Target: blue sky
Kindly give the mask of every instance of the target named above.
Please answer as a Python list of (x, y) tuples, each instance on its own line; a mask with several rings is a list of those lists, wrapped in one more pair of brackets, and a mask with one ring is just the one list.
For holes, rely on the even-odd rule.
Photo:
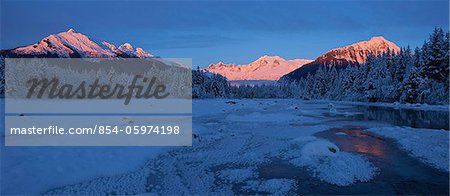
[(129, 1), (83, 1), (79, 2), (65, 1), (23, 1), (1, 0), (1, 49), (7, 49), (34, 43), (48, 35), (60, 32), (72, 28), (88, 36), (95, 41), (107, 41), (117, 45), (128, 42), (158, 56), (180, 58), (192, 58), (195, 66), (204, 67), (211, 63), (222, 61), (228, 63), (244, 64), (252, 61), (263, 55), (278, 55), (286, 59), (303, 58), (313, 59), (331, 49), (359, 41), (366, 40), (373, 36), (381, 35), (400, 46), (410, 45), (414, 47), (422, 44), (436, 25), (448, 30), (449, 20), (449, 1), (386, 1), (382, 0), (374, 1), (277, 1)]

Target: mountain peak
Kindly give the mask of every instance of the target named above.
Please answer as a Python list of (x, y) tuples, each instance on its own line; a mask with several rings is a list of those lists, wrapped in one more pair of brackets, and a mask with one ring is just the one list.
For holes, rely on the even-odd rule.
[(278, 56), (271, 56), (265, 55), (260, 57), (256, 60), (248, 64), (244, 65), (226, 64), (222, 62), (217, 63), (209, 65), (206, 71), (207, 71), (225, 76), (228, 80), (278, 80), (281, 76), (294, 70), (298, 68), (307, 63), (311, 62), (311, 60), (286, 60)]
[(132, 45), (129, 43), (125, 43), (121, 45), (120, 44), (119, 49), (125, 52), (129, 51), (133, 51), (134, 50)]
[(376, 36), (372, 37), (369, 41), (389, 41), (386, 39), (382, 36)]
[(389, 41), (385, 38), (381, 36), (373, 36), (370, 40), (358, 42), (350, 45), (334, 49), (330, 51), (319, 57), (316, 61), (319, 61), (323, 63), (326, 62), (331, 65), (344, 63), (345, 64), (363, 64), (367, 58), (368, 54), (371, 53), (375, 55), (379, 55), (389, 50), (395, 53), (399, 52), (400, 48), (395, 44)]
[(279, 56), (272, 56), (264, 55), (259, 58), (254, 62), (251, 64), (259, 64), (257, 65), (262, 66), (270, 64), (274, 66), (276, 66), (282, 64), (281, 62), (287, 61)]
[(143, 50), (143, 49), (139, 47), (135, 49), (137, 50), (135, 52), (137, 57), (138, 56), (140, 58), (149, 57), (153, 57), (154, 55), (148, 53)]
[(363, 42), (359, 42), (362, 43), (369, 43), (373, 45), (375, 45), (380, 48), (384, 48), (387, 47), (392, 51), (398, 52), (400, 49), (397, 45), (391, 42), (382, 36), (375, 36), (370, 39), (370, 40)]
[(314, 74), (319, 68), (324, 67), (329, 67), (342, 68), (351, 65), (360, 65), (365, 63), (369, 54), (380, 55), (388, 51), (395, 53), (399, 53), (400, 49), (397, 45), (389, 41), (385, 38), (381, 36), (373, 36), (370, 40), (362, 41), (349, 45), (338, 48), (333, 49), (318, 57), (317, 59), (286, 75), (282, 78), (294, 79), (294, 80), (305, 77), (309, 74)]
[(225, 63), (221, 61), (215, 64), (210, 64), (207, 69), (212, 69), (210, 70), (217, 69), (223, 67), (235, 67), (238, 65), (230, 64), (225, 64)]
[(261, 56), (261, 57), (257, 59), (260, 60), (286, 60), (281, 57), (279, 56), (274, 56), (264, 55), (265, 56)]
[(130, 43), (126, 42), (127, 43), (125, 43), (121, 45), (128, 48), (132, 48), (132, 45)]
[(65, 58), (69, 57), (96, 58), (121, 57), (127, 58), (130, 57), (135, 57), (144, 58), (151, 57), (154, 55), (147, 53), (141, 48), (134, 49), (129, 43), (125, 43), (118, 48), (112, 44), (107, 42), (103, 42), (99, 45), (84, 34), (76, 32), (71, 28), (67, 30), (67, 31), (49, 35), (37, 43), (31, 45), (8, 50), (1, 50), (1, 56), (5, 54), (14, 57), (58, 57)]

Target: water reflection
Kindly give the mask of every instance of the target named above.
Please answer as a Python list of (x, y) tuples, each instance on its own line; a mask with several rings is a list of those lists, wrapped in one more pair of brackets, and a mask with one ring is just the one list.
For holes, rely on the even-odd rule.
[[(365, 157), (379, 169), (379, 173), (374, 179), (369, 182), (363, 183), (357, 183), (351, 186), (337, 188), (338, 192), (344, 194), (374, 194), (391, 195), (395, 194), (406, 195), (449, 195), (449, 173), (434, 168), (412, 157), (405, 151), (400, 148), (397, 143), (389, 139), (385, 139), (367, 131), (362, 127), (343, 127), (341, 128), (335, 128), (314, 134), (317, 136), (325, 138), (336, 144), (341, 149), (339, 150), (363, 155)], [(323, 188), (328, 186), (323, 184), (319, 187)], [(369, 190), (369, 193), (363, 192)]]
[(337, 128), (331, 129), (325, 132), (319, 133), (319, 137), (320, 136), (327, 138), (333, 138), (333, 140), (340, 144), (339, 148), (343, 151), (353, 152), (357, 152), (361, 154), (368, 154), (378, 158), (386, 159), (386, 146), (383, 139), (369, 134), (363, 131), (363, 127), (347, 127), (345, 128)]
[(441, 129), (449, 130), (449, 111), (426, 111), (407, 109), (400, 109), (384, 107), (368, 106), (356, 106), (355, 108), (357, 112), (361, 113), (354, 116), (355, 120), (376, 120), (389, 122), (394, 124), (398, 126), (408, 126), (416, 128), (420, 128)]
[(334, 195), (337, 193), (344, 195), (449, 195), (449, 173), (441, 171), (421, 162), (417, 159), (409, 156), (407, 152), (403, 150), (392, 140), (386, 139), (366, 131), (364, 127), (352, 126), (335, 128), (316, 133), (315, 136), (324, 138), (336, 144), (342, 151), (359, 154), (366, 158), (380, 170), (375, 178), (367, 182), (358, 182), (349, 186), (339, 186), (327, 183), (316, 178), (305, 168), (299, 168), (285, 161), (276, 159), (258, 168), (258, 177), (264, 179), (272, 179), (276, 178), (293, 179), (297, 181), (297, 188), (295, 194), (302, 195)]

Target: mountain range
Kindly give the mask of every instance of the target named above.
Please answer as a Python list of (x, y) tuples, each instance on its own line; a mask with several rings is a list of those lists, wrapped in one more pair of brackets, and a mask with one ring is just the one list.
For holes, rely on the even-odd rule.
[(86, 36), (70, 28), (68, 31), (50, 35), (36, 43), (28, 46), (19, 47), (8, 50), (0, 50), (0, 55), (12, 57), (50, 57), (69, 58), (67, 57), (76, 58), (106, 58), (113, 57), (136, 58), (146, 58), (153, 57), (153, 55), (146, 52), (141, 48), (133, 48), (132, 44), (126, 43), (117, 47), (111, 43), (105, 42), (99, 44), (93, 41)]
[[(225, 76), (228, 80), (277, 80), (281, 79), (289, 81), (306, 77), (309, 73), (314, 74), (321, 67), (331, 67), (342, 68), (351, 65), (359, 65), (364, 63), (370, 53), (378, 55), (389, 50), (395, 53), (399, 52), (400, 48), (395, 44), (380, 36), (376, 36), (367, 41), (358, 42), (350, 45), (330, 50), (314, 60), (301, 59), (287, 60), (277, 56), (262, 56), (255, 61), (245, 65), (227, 64), (220, 62), (216, 64), (210, 64), (204, 71), (215, 73)], [(50, 35), (34, 44), (7, 50), (0, 50), (0, 56), (19, 57), (46, 57), (69, 58), (108, 58), (112, 57), (131, 58), (150, 58), (155, 56), (146, 52), (141, 48), (135, 48), (128, 42), (117, 47), (111, 43), (105, 42), (97, 43), (93, 41), (87, 36), (70, 29), (68, 31)]]
[(205, 70), (210, 72), (219, 74), (224, 76), (230, 80), (276, 80), (281, 79), (289, 81), (296, 80), (305, 77), (310, 73), (313, 74), (321, 67), (328, 67), (343, 68), (350, 65), (359, 65), (365, 63), (366, 60), (369, 54), (379, 55), (389, 50), (395, 53), (400, 52), (400, 47), (381, 36), (376, 36), (369, 39), (371, 40), (358, 42), (347, 46), (333, 49), (320, 56), (314, 60), (297, 59), (295, 60), (286, 60), (277, 56), (264, 56), (249, 64), (245, 65), (225, 64), (221, 62), (216, 64), (212, 64)]
[(286, 60), (278, 56), (262, 56), (255, 61), (245, 65), (225, 64), (221, 62), (214, 64), (209, 65), (205, 70), (206, 71), (218, 74), (225, 76), (229, 80), (277, 80), (281, 77), (287, 73), (291, 72), (308, 63), (312, 62), (312, 60), (302, 59)]

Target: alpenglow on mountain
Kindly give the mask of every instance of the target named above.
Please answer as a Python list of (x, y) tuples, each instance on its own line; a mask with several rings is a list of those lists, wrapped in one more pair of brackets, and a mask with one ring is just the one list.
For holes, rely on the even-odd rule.
[(339, 48), (333, 49), (320, 56), (312, 62), (305, 65), (285, 75), (280, 79), (289, 81), (292, 80), (297, 80), (305, 77), (309, 74), (314, 74), (321, 67), (328, 67), (343, 68), (350, 65), (359, 65), (365, 63), (368, 56), (371, 52), (374, 55), (380, 55), (385, 52), (390, 51), (394, 53), (399, 53), (400, 49), (397, 45), (389, 41), (381, 36), (376, 36), (367, 41), (363, 41)]
[(214, 64), (209, 65), (205, 70), (207, 71), (225, 76), (229, 80), (278, 80), (282, 76), (312, 61), (313, 60), (300, 59), (286, 60), (278, 56), (263, 56), (255, 61), (245, 65), (226, 64), (221, 62)]
[(98, 44), (90, 39), (86, 36), (71, 29), (68, 30), (68, 31), (50, 35), (38, 42), (31, 45), (8, 50), (0, 50), (0, 55), (12, 57), (52, 57), (69, 58), (67, 57), (76, 58), (106, 58), (113, 57), (136, 58), (142, 58), (153, 57), (153, 55), (146, 52), (141, 48), (133, 48), (130, 43), (126, 43), (117, 47), (107, 42), (103, 42)]

